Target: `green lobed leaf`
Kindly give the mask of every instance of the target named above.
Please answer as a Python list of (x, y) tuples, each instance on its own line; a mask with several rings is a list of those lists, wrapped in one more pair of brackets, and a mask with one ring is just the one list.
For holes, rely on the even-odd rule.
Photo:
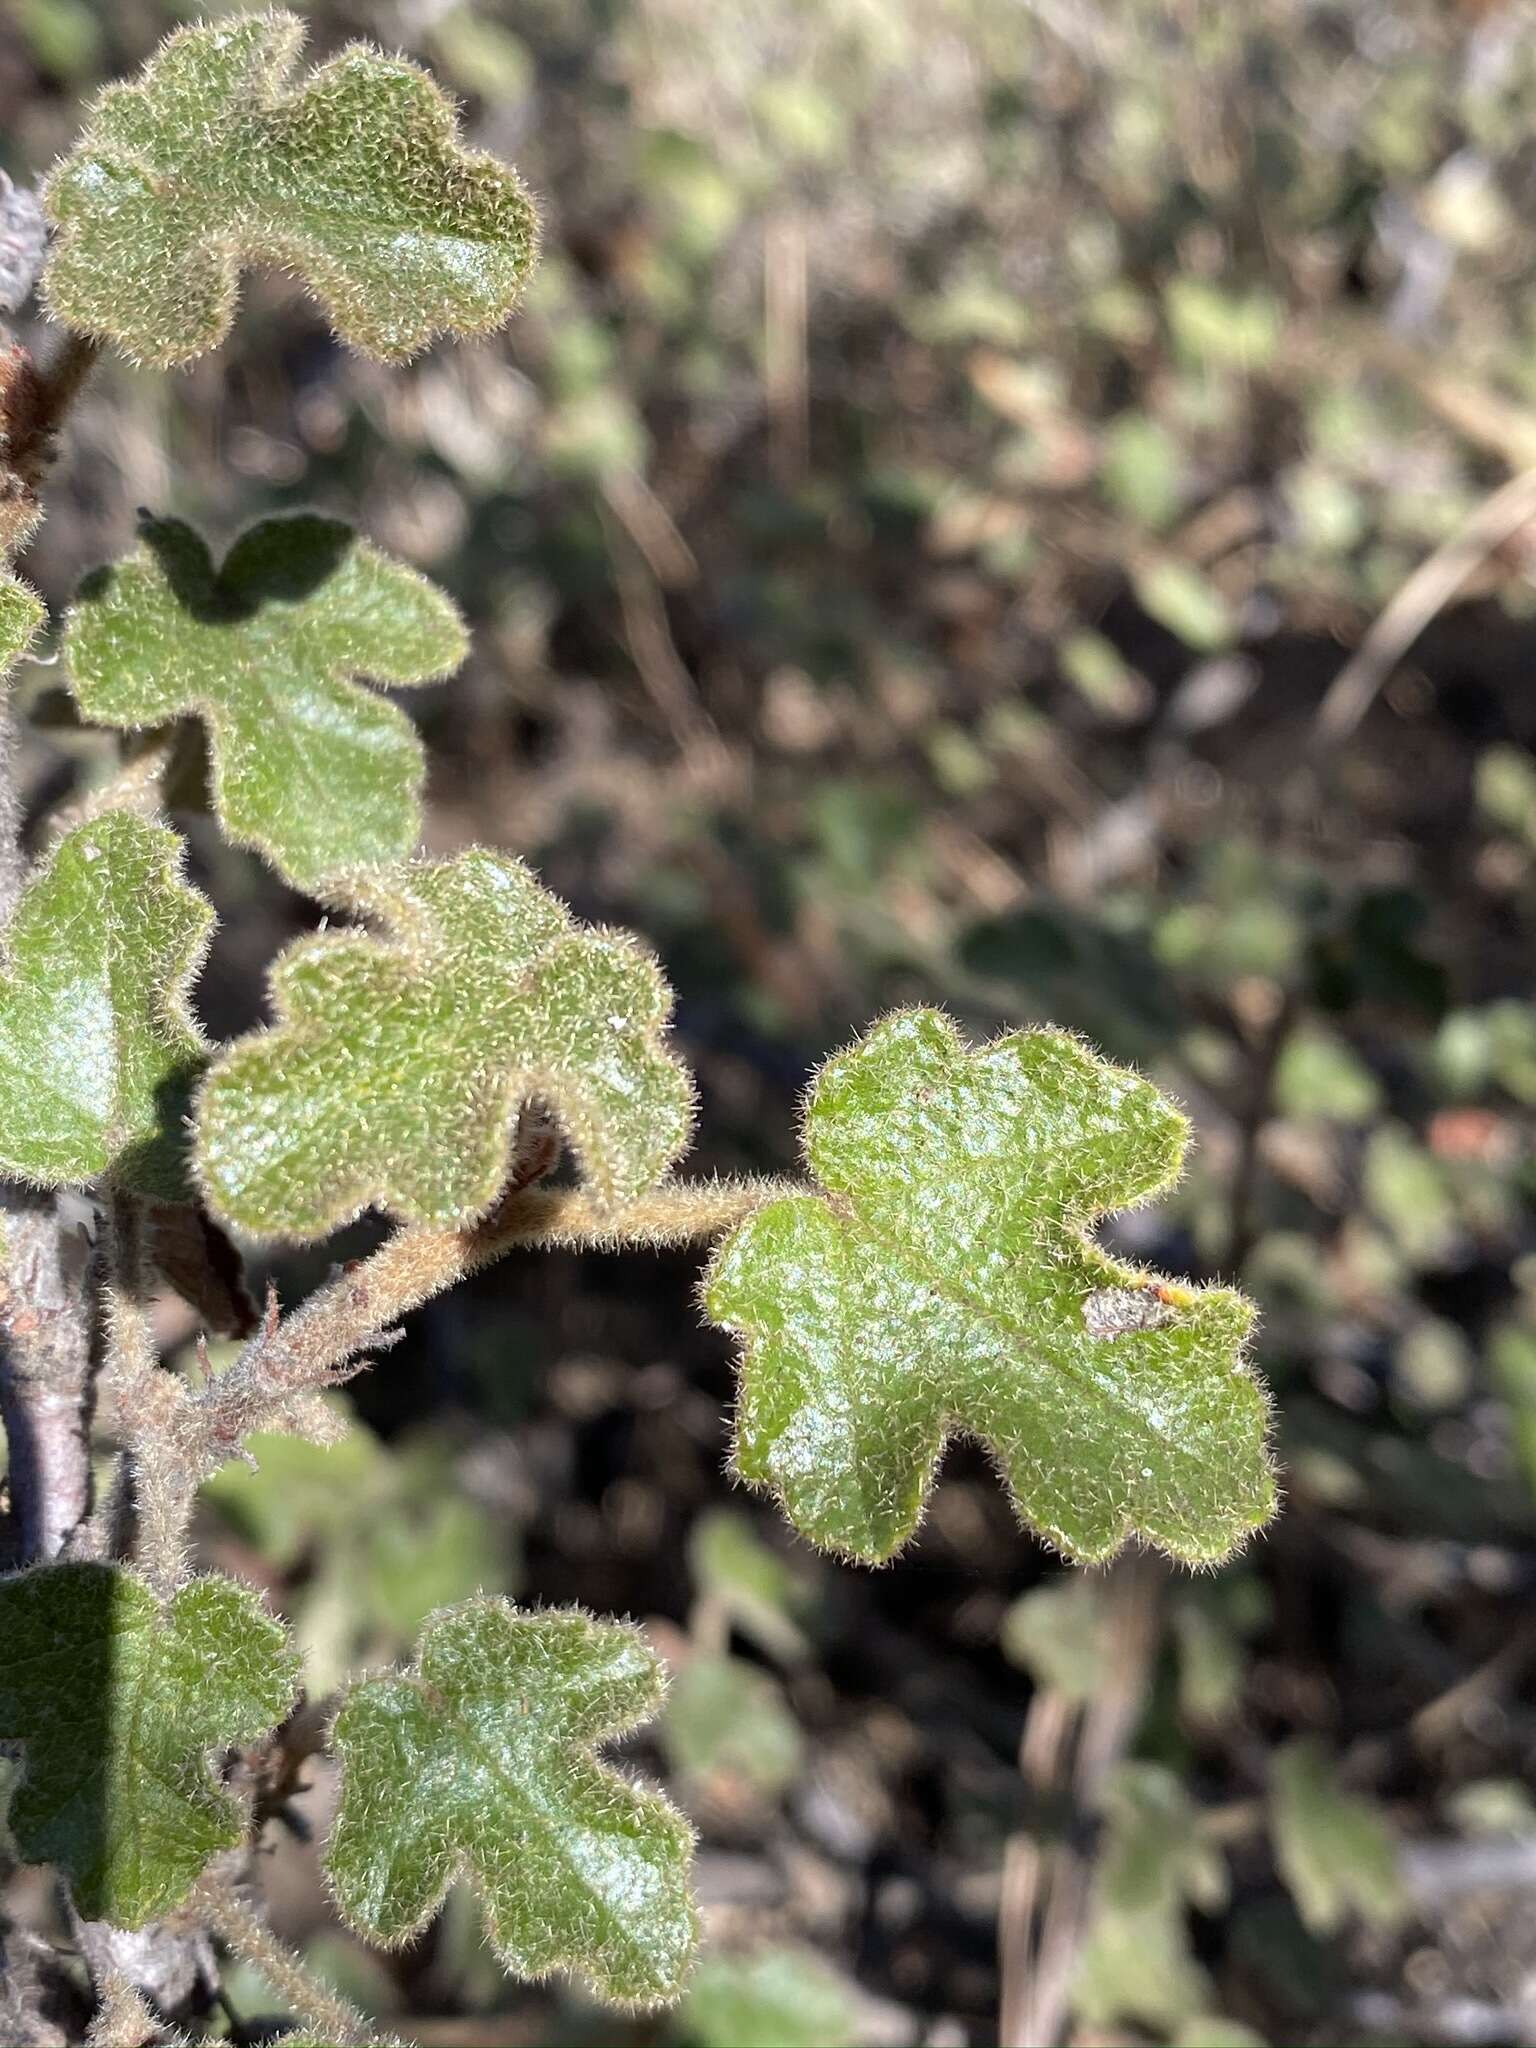
[(326, 1859), (342, 1917), (363, 1937), (392, 1947), (408, 1940), (436, 1913), (453, 1878), (468, 1870), (482, 1893), (490, 1942), (508, 1970), (528, 1978), (561, 1968), (579, 1971), (610, 2001), (653, 2004), (676, 1996), (694, 1943), (695, 1921), (688, 1883), (692, 1833), (661, 1795), (633, 1784), (594, 1759), (592, 1745), (629, 1730), (656, 1709), (664, 1689), (660, 1665), (635, 1629), (569, 1612), (527, 1614), (485, 1597), (439, 1613), (426, 1624), (412, 1670), (366, 1679), (349, 1689), (332, 1735), (342, 1768), (339, 1812)]
[(213, 1066), (200, 1094), (198, 1165), (211, 1207), (230, 1224), (267, 1238), (321, 1235), (372, 1203), (409, 1222), (442, 1226), (468, 1223), (489, 1209), (506, 1181), (516, 1110), (530, 1096), (548, 1103), (561, 1118), (590, 1189), (606, 1202), (644, 1191), (684, 1147), (692, 1119), (692, 1084), (662, 1043), (671, 998), (652, 960), (626, 935), (579, 926), (521, 862), (510, 856), (474, 848), (451, 860), (353, 876), (333, 886), (332, 899), (381, 919), (389, 936), (330, 932), (298, 941), (278, 961), (271, 976), (275, 1024), (234, 1044)]
[(453, 104), (418, 67), (355, 43), (294, 87), (289, 79), (305, 33), (297, 16), (275, 11), (184, 28), (169, 37), (135, 82), (112, 85), (96, 100), (80, 143), (51, 173), (43, 198), (58, 235), (42, 288), (54, 317), (89, 334), (111, 338), (136, 360), (164, 366), (184, 363), (222, 342), (234, 318), (241, 267), (267, 263), (302, 275), (342, 341), (383, 360), (407, 359), (443, 332), (482, 334), (511, 312), (535, 257), (536, 218), (532, 202), (513, 169), (461, 146)]
[(188, 987), (205, 953), (214, 915), (204, 899), (180, 879), (182, 844), (174, 832), (126, 812), (108, 812), (68, 833), (24, 892), (4, 936), (4, 967), (0, 977), (0, 1167), (14, 1177), (42, 1185), (81, 1184), (107, 1173), (123, 1185), (173, 1200), (187, 1193), (183, 1127), (192, 1086), (208, 1050), (188, 1006)]
[(10, 1826), (23, 1860), (59, 1866), (82, 1916), (135, 1928), (179, 1904), (212, 1856), (240, 1841), (244, 1817), (239, 1802), (220, 1785), (210, 1761), (217, 1752), (256, 1740), (284, 1716), (294, 1697), (298, 1672), (282, 1631), (250, 1591), (218, 1576), (193, 1579), (163, 1606), (145, 1583), (124, 1569), (93, 1562), (42, 1567), (0, 1582), (0, 1738), (25, 1743), (25, 1775), (11, 1803)]
[(1270, 1758), (1269, 1783), (1272, 1834), (1277, 1865), (1304, 1923), (1315, 1934), (1333, 1934), (1353, 1912), (1374, 1925), (1390, 1927), (1402, 1919), (1408, 1906), (1395, 1833), (1377, 1802), (1346, 1790), (1320, 1742), (1301, 1736), (1279, 1747)]
[(1268, 1518), (1275, 1502), (1263, 1395), (1243, 1362), (1252, 1306), (1232, 1290), (1170, 1286), (1110, 1258), (1084, 1235), (1100, 1215), (1159, 1193), (1177, 1174), (1186, 1142), (1186, 1120), (1149, 1084), (1059, 1032), (1021, 1031), (970, 1053), (942, 1014), (921, 1010), (896, 1015), (821, 1071), (806, 1113), (806, 1158), (825, 1193), (786, 1197), (763, 1207), (721, 1244), (704, 1285), (707, 1313), (744, 1340), (735, 1458), (742, 1476), (777, 1493), (795, 1526), (820, 1545), (874, 1562), (892, 1555), (913, 1533), (947, 1435), (962, 1430), (984, 1441), (998, 1460), (1022, 1518), (1082, 1560), (1108, 1557), (1131, 1532), (1191, 1562), (1219, 1559)]
[(420, 684), (451, 674), (468, 647), (458, 611), (427, 580), (358, 538), (344, 524), (308, 513), (265, 519), (236, 541), (217, 570), (203, 541), (179, 520), (145, 521), (136, 553), (87, 580), (67, 623), (64, 648), (72, 692), (86, 718), (133, 729), (195, 713), (209, 729), (214, 804), (228, 838), (259, 850), (297, 889), (312, 890), (338, 869), (393, 862), (410, 853), (418, 836), (425, 755), (412, 723), (397, 707), (351, 679), (360, 672), (391, 684)]

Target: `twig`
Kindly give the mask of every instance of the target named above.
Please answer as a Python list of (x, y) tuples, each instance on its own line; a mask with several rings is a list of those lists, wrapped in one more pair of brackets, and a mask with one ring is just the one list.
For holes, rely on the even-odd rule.
[(802, 482), (808, 458), (807, 254), (805, 221), (796, 209), (776, 215), (768, 225), (764, 242), (764, 374), (767, 409), (771, 424), (770, 459), (776, 481), (790, 489)]
[(310, 2030), (335, 2048), (355, 2048), (376, 2038), (362, 2013), (312, 1975), (297, 1955), (287, 1948), (227, 1881), (211, 1871), (199, 1882), (189, 1902), (230, 1951), (256, 1970)]
[(272, 1299), (262, 1326), (232, 1365), (194, 1396), (180, 1379), (157, 1371), (148, 1428), (135, 1423), (133, 1452), (141, 1497), (155, 1517), (143, 1535), (147, 1562), (181, 1557), (195, 1494), (202, 1481), (238, 1454), (246, 1435), (281, 1422), (304, 1429), (322, 1420), (313, 1397), (358, 1371), (363, 1354), (394, 1343), (400, 1317), (519, 1246), (605, 1250), (676, 1247), (713, 1238), (780, 1194), (796, 1191), (791, 1183), (765, 1179), (666, 1184), (628, 1202), (605, 1208), (583, 1190), (521, 1189), (477, 1228), (457, 1230), (404, 1229), (370, 1257), (348, 1268), (282, 1320)]
[(59, 1556), (89, 1513), (91, 1494), (89, 1439), (92, 1363), (86, 1281), (91, 1257), (82, 1231), (65, 1227), (53, 1196), (13, 1187), (0, 1190), (0, 1261), (0, 1418), (6, 1434), (11, 1505), (11, 1563), (22, 1566)]
[(648, 556), (616, 513), (599, 512), (608, 545), (628, 650), (646, 691), (665, 722), (681, 755), (720, 749), (721, 743), (715, 725), (699, 702), (694, 682), (676, 647), (668, 619), (663, 591)]
[(1316, 714), (1314, 743), (1335, 746), (1352, 735), (1389, 674), (1422, 632), (1486, 557), (1536, 515), (1536, 468), (1526, 468), (1492, 494), (1406, 580), (1371, 627), (1359, 649), (1334, 679)]
[[(1069, 1791), (1076, 1811), (1092, 1815), (1099, 1808), (1110, 1773), (1125, 1752), (1139, 1720), (1160, 1632), (1162, 1568), (1152, 1557), (1132, 1557), (1113, 1567), (1104, 1582), (1105, 1634), (1116, 1648), (1104, 1685), (1084, 1709), (1051, 1688), (1039, 1691), (1031, 1702), (1020, 1743), (1019, 1767), (1040, 1805)], [(1060, 2038), (1078, 1957), (1092, 1914), (1096, 1873), (1092, 1859), (1067, 1840), (1045, 1845), (1028, 1833), (1011, 1838), (1005, 1854), (998, 1932), (1001, 1985), (999, 2048), (1051, 2048)]]
[(1238, 1149), (1228, 1202), (1230, 1224), (1225, 1268), (1235, 1276), (1240, 1273), (1251, 1251), (1257, 1231), (1256, 1203), (1259, 1181), (1261, 1138), (1271, 1112), (1276, 1069), (1295, 1020), (1296, 998), (1288, 991), (1278, 1004), (1273, 1018), (1264, 1026), (1258, 1045), (1252, 1051), (1248, 1080), (1238, 1118)]
[(170, 1595), (184, 1578), (190, 1497), (174, 1451), (175, 1424), (187, 1401), (181, 1382), (162, 1370), (148, 1317), (144, 1208), (134, 1196), (119, 1194), (112, 1197), (108, 1217), (103, 1305), (106, 1341), (105, 1387), (114, 1407), (120, 1431), (128, 1445), (133, 1507), (133, 1559), (159, 1594)]

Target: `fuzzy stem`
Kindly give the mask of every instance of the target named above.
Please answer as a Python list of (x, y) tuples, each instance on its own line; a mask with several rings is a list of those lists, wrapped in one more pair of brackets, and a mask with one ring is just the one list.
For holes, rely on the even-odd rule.
[(182, 1581), (186, 1567), (186, 1534), (196, 1482), (187, 1476), (176, 1425), (189, 1403), (183, 1383), (161, 1368), (148, 1313), (143, 1208), (135, 1196), (115, 1194), (109, 1210), (107, 1271), (102, 1294), (108, 1353), (104, 1379), (131, 1467), (134, 1514), (133, 1559), (157, 1592), (168, 1597)]
[(229, 1950), (259, 1972), (304, 2024), (334, 2048), (355, 2048), (376, 2038), (361, 2012), (316, 1979), (226, 1880), (210, 1872), (201, 1879), (189, 1902)]
[(632, 1247), (674, 1248), (715, 1237), (772, 1199), (798, 1190), (793, 1183), (764, 1179), (667, 1184), (627, 1202), (605, 1208), (584, 1190), (521, 1189), (478, 1227), (456, 1230), (406, 1229), (323, 1288), (279, 1323), (274, 1314), (233, 1363), (192, 1406), (180, 1434), (184, 1466), (194, 1487), (236, 1452), (244, 1435), (263, 1426), (275, 1410), (302, 1394), (337, 1382), (362, 1352), (378, 1344), (403, 1315), (517, 1247), (616, 1250)]
[(56, 439), (66, 416), (85, 385), (103, 350), (103, 341), (74, 330), (67, 330), (51, 361), (37, 374), (35, 399), (30, 416), (31, 441), (21, 450), (12, 449), (12, 459), (27, 458), (39, 478), (56, 454)]
[(161, 780), (171, 760), (175, 740), (168, 734), (159, 736), (131, 752), (103, 783), (49, 814), (44, 827), (49, 846), (55, 846), (66, 834), (110, 811), (129, 810), (158, 822), (161, 815)]

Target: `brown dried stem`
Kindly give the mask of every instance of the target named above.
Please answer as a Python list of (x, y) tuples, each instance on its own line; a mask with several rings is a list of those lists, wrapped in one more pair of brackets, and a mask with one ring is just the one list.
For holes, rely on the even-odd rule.
[[(1048, 1688), (1036, 1693), (1026, 1717), (1019, 1755), (1020, 1770), (1040, 1807), (1067, 1797), (1076, 1811), (1093, 1815), (1100, 1807), (1109, 1775), (1126, 1750), (1139, 1720), (1159, 1636), (1164, 1567), (1152, 1556), (1134, 1556), (1110, 1568), (1104, 1593), (1110, 1612), (1107, 1633), (1117, 1646), (1108, 1681), (1085, 1707)], [(1069, 1841), (1044, 1842), (1031, 1832), (1012, 1837), (1005, 1853), (998, 1931), (1001, 1989), (1000, 2048), (1049, 2048), (1061, 2038), (1078, 1957), (1091, 1920), (1096, 1888), (1094, 1861)]]

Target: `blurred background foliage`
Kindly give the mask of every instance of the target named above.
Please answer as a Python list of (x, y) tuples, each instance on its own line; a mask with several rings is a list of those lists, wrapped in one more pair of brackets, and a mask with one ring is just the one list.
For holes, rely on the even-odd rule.
[[(508, 1990), (482, 1953), (471, 1902), (384, 1964), (334, 1930), (306, 1843), (332, 1792), (315, 1758), (268, 1861), (279, 1927), (389, 2023), (429, 2043), (987, 2044), (1068, 2034), (1076, 2043), (1536, 2041), (1536, 1216), (1536, 694), (1536, 499), (1488, 504), (1536, 465), (1536, 9), (1522, 0), (754, 0), (319, 0), (305, 11), (320, 55), (357, 32), (421, 58), (462, 95), (473, 139), (519, 163), (543, 202), (546, 257), (525, 311), (501, 339), (388, 372), (346, 357), (282, 279), (254, 279), (230, 350), (170, 379), (108, 364), (82, 406), (29, 569), (53, 603), (131, 541), (135, 505), (193, 518), (221, 541), (263, 510), (307, 503), (347, 516), (451, 589), (475, 626), (476, 655), (454, 683), (412, 697), (434, 753), (429, 844), (515, 847), (583, 914), (635, 925), (664, 958), (703, 1095), (700, 1169), (792, 1168), (796, 1096), (813, 1064), (884, 1007), (940, 1000), (976, 1034), (1047, 1018), (1140, 1065), (1189, 1104), (1201, 1142), (1176, 1196), (1115, 1226), (1120, 1248), (1191, 1276), (1236, 1276), (1258, 1299), (1287, 1492), (1284, 1518), (1241, 1562), (1194, 1582), (1138, 1562), (1073, 1576), (1015, 1528), (983, 1459), (957, 1449), (918, 1546), (882, 1574), (817, 1559), (722, 1477), (731, 1381), (722, 1342), (695, 1325), (686, 1258), (516, 1260), (432, 1308), (346, 1400), (357, 1426), (336, 1452), (273, 1440), (207, 1490), (206, 1555), (255, 1579), (294, 1620), (318, 1684), (405, 1651), (423, 1614), (477, 1586), (640, 1617), (676, 1670), (669, 1710), (635, 1760), (665, 1774), (698, 1823), (708, 1953), (679, 2013), (646, 2023), (597, 2014), (568, 1989)], [(70, 141), (83, 96), (141, 60), (180, 11), (157, 0), (0, 0), (0, 167), (30, 180)], [(264, 960), (316, 913), (198, 819), (196, 761), (185, 778), (195, 865), (225, 917), (201, 1001), (221, 1034), (259, 1015)], [(37, 808), (109, 772), (116, 741), (75, 727), (45, 660), (23, 678), (41, 729), (25, 767)], [(1329, 687), (1395, 598), (1412, 640), (1344, 708)], [(252, 2041), (273, 1989), (238, 1976), (215, 2030)], [(370, 1237), (275, 1266), (287, 1298)]]

